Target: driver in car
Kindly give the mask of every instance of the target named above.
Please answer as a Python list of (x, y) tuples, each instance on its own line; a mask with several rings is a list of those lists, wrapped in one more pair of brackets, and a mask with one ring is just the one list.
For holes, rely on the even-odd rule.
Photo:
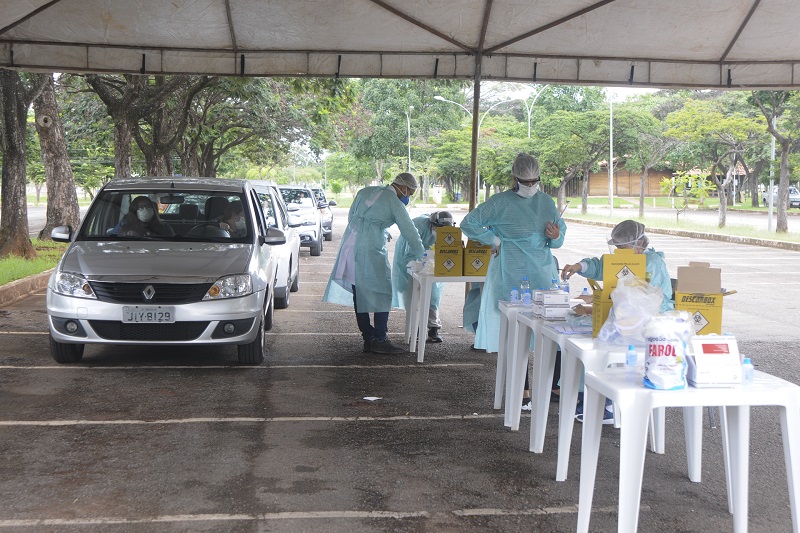
[(162, 221), (158, 215), (158, 211), (152, 201), (147, 196), (138, 196), (131, 203), (128, 212), (110, 232), (111, 235), (117, 235), (138, 237), (147, 236), (170, 236), (174, 235), (172, 228), (167, 224)]

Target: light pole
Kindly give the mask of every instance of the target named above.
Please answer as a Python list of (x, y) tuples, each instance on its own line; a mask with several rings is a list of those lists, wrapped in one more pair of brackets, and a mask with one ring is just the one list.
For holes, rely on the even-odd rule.
[[(518, 99), (508, 99), (510, 100), (501, 101), (494, 104), (487, 109), (481, 116), (478, 125), (479, 135), (480, 137), (480, 127), (483, 121), (490, 111), (494, 108), (502, 104), (513, 102)], [(463, 105), (459, 103), (445, 98), (439, 95), (437, 95), (433, 98), (438, 101), (448, 102), (456, 105), (463, 109), (470, 117), (472, 117), (472, 113), (468, 108)]]
[(407, 134), (408, 156), (408, 172), (411, 173), (411, 134), (410, 117), (409, 112), (413, 111), (414, 108), (412, 104), (405, 113), (407, 120)]
[(532, 110), (534, 106), (536, 101), (539, 97), (549, 85), (545, 84), (535, 95), (529, 107), (526, 99), (520, 99), (523, 103), (527, 114), (528, 138), (529, 140), (531, 137), (531, 122)]

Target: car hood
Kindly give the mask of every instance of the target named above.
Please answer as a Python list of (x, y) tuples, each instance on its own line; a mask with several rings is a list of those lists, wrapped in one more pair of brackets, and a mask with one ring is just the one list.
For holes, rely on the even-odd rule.
[(80, 241), (72, 244), (65, 254), (60, 267), (62, 271), (78, 273), (95, 280), (127, 278), (132, 281), (137, 279), (174, 278), (202, 279), (213, 281), (224, 275), (243, 273), (247, 271), (253, 245), (247, 244), (192, 243), (166, 242), (107, 242)]

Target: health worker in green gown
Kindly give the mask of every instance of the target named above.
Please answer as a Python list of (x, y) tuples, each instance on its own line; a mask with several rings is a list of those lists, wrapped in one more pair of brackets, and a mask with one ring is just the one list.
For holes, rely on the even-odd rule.
[[(322, 301), (346, 305), (354, 305), (357, 323), (364, 342), (363, 351), (385, 354), (402, 353), (408, 351), (392, 344), (387, 337), (389, 312), (392, 305), (392, 290), (391, 271), (386, 244), (386, 229), (396, 224), (408, 244), (409, 254), (419, 261), (423, 257), (424, 247), (417, 230), (406, 210), (406, 206), (417, 189), (417, 180), (409, 173), (400, 173), (390, 185), (365, 187), (356, 194), (348, 215), (348, 224)], [(374, 314), (374, 323), (370, 322), (369, 312)]]
[[(401, 235), (398, 239), (395, 247), (392, 272), (392, 307), (408, 310), (411, 300), (409, 292), (409, 285), (411, 277), (407, 269), (408, 263), (415, 260), (413, 252), (407, 240)], [(412, 221), (416, 227), (424, 247), (428, 250), (436, 241), (436, 227), (453, 226), (453, 215), (447, 211), (438, 211), (428, 215), (428, 214), (415, 217)], [(436, 343), (443, 342), (439, 332), (441, 328), (441, 321), (439, 317), (439, 306), (444, 284), (439, 281), (433, 284), (429, 309), (427, 342)], [(429, 257), (429, 261), (433, 262), (433, 257)]]
[(509, 300), (512, 288), (519, 288), (522, 277), (527, 276), (532, 290), (550, 286), (552, 279), (558, 276), (551, 249), (560, 247), (563, 243), (566, 227), (551, 196), (539, 190), (540, 173), (537, 159), (521, 152), (515, 159), (512, 166), (513, 188), (494, 195), (467, 214), (460, 224), (463, 233), (469, 238), (491, 246), (495, 255), (489, 264), (485, 284), (482, 291), (474, 348), (497, 353), (499, 344), (500, 314), (498, 301)]

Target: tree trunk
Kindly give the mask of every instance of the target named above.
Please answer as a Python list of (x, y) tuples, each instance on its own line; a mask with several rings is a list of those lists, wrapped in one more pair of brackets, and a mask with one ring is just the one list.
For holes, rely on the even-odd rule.
[(77, 195), (59, 111), (55, 95), (53, 76), (47, 74), (47, 81), (41, 94), (33, 103), (36, 120), (36, 128), (39, 138), (47, 182), (48, 200), (45, 226), (38, 235), (39, 239), (50, 239), (50, 232), (54, 227), (66, 224), (76, 229), (80, 219)]
[(115, 159), (115, 179), (123, 179), (132, 177), (132, 140), (131, 129), (126, 116), (116, 116), (112, 114), (114, 121), (114, 137)]
[(588, 210), (588, 203), (589, 181), (589, 177), (588, 173), (583, 176), (582, 184), (581, 197), (581, 214), (586, 214)]
[(645, 166), (641, 175), (640, 180), (639, 210), (639, 219), (644, 218), (644, 209), (645, 195), (645, 191), (647, 180), (649, 173), (649, 167)]
[[(788, 220), (787, 216), (789, 189), (788, 191), (789, 181), (789, 160), (790, 142), (781, 142), (780, 176), (779, 180), (777, 204), (777, 210), (776, 233), (784, 233), (788, 232)], [(770, 190), (768, 194), (773, 194)]]
[(12, 255), (30, 258), (37, 256), (29, 236), (26, 190), (26, 145), (25, 141), (27, 114), (32, 98), (27, 92), (19, 72), (0, 68), (0, 108), (2, 112), (2, 149), (3, 155), (0, 212), (0, 258)]

